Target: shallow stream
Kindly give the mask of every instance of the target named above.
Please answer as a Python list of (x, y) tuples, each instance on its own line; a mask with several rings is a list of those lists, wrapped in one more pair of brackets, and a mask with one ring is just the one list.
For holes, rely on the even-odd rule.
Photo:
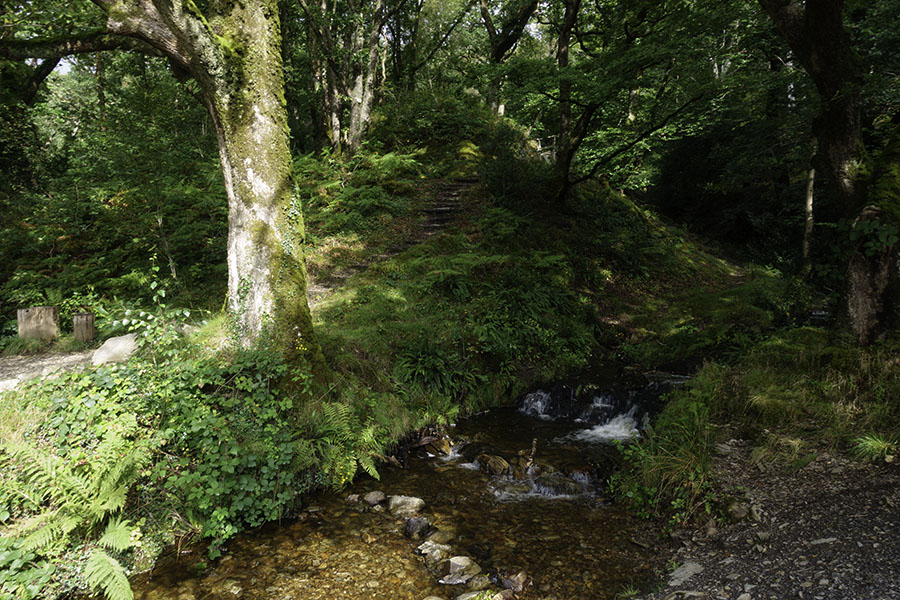
[[(421, 536), (437, 530), (452, 549), (451, 554), (471, 557), (491, 579), (493, 589), (503, 589), (503, 580), (524, 571), (528, 578), (519, 598), (570, 600), (611, 599), (621, 592), (650, 586), (667, 553), (652, 526), (607, 503), (601, 485), (612, 456), (611, 440), (634, 436), (659, 393), (655, 388), (634, 392), (577, 394), (561, 385), (549, 392), (534, 392), (521, 400), (518, 407), (496, 409), (463, 420), (447, 432), (454, 444), (448, 456), (438, 450), (448, 448), (439, 440), (412, 452), (404, 468), (384, 466), (380, 481), (363, 476), (341, 495), (316, 495), (297, 519), (240, 536), (228, 543), (227, 555), (201, 571), (202, 547), (162, 561), (152, 576), (140, 578), (134, 585), (137, 600), (269, 599), (376, 599), (421, 600), (430, 595), (450, 600), (471, 589), (465, 585), (443, 585), (414, 550), (423, 542), (404, 535), (405, 522), (380, 505), (373, 509), (361, 498), (370, 491), (423, 498), (425, 505), (419, 512), (432, 524)], [(509, 472), (496, 475), (504, 468), (498, 457), (508, 462)]]

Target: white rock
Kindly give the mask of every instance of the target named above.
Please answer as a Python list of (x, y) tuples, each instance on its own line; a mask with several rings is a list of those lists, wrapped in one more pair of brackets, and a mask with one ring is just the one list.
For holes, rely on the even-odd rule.
[(669, 586), (680, 586), (691, 577), (703, 571), (702, 565), (694, 562), (686, 562), (670, 574)]
[(439, 562), (451, 554), (451, 547), (448, 545), (436, 543), (429, 540), (417, 547), (416, 552), (425, 558), (426, 565), (430, 566)]
[(376, 490), (369, 492), (363, 496), (364, 501), (371, 506), (373, 506), (382, 502), (386, 499), (384, 492)]
[(389, 503), (388, 507), (392, 515), (397, 516), (409, 516), (416, 513), (424, 507), (425, 503), (423, 499), (415, 497), (398, 495), (389, 496)]
[(91, 361), (94, 366), (100, 365), (112, 362), (123, 362), (128, 360), (133, 354), (137, 347), (137, 339), (135, 334), (132, 333), (121, 336), (110, 338), (99, 348), (94, 352)]
[(481, 567), (469, 558), (464, 556), (457, 556), (451, 558), (449, 562), (449, 573), (438, 582), (449, 585), (461, 584), (465, 583), (474, 576), (481, 572)]

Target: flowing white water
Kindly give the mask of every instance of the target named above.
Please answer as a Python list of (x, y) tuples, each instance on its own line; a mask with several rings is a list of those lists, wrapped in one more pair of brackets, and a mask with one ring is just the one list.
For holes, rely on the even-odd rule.
[(550, 421), (553, 417), (547, 414), (552, 397), (550, 393), (542, 390), (540, 390), (527, 394), (523, 399), (521, 404), (520, 411), (527, 415)]
[(637, 406), (633, 406), (629, 411), (617, 415), (608, 421), (590, 428), (574, 432), (564, 437), (563, 439), (580, 441), (590, 443), (610, 443), (614, 441), (625, 441), (633, 439), (639, 435), (639, 425), (636, 418)]

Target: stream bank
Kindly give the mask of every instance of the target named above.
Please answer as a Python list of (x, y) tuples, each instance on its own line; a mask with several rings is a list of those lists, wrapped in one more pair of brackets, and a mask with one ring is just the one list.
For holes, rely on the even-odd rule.
[[(658, 388), (638, 391), (576, 393), (565, 388), (538, 392), (523, 398), (518, 407), (497, 409), (463, 420), (447, 431), (452, 442), (439, 436), (413, 449), (404, 467), (383, 467), (380, 481), (363, 476), (341, 495), (323, 494), (313, 497), (297, 519), (281, 526), (273, 524), (229, 542), (226, 556), (207, 567), (202, 547), (162, 560), (152, 575), (135, 581), (135, 597), (144, 600), (187, 600), (248, 598), (345, 599), (378, 599), (469, 598), (482, 589), (491, 590), (489, 597), (554, 600), (611, 599), (622, 593), (645, 589), (659, 578), (671, 549), (656, 527), (608, 503), (601, 485), (612, 449), (609, 441), (634, 435), (645, 419), (646, 403), (660, 394)], [(402, 514), (393, 508), (396, 497), (421, 497), (413, 512)], [(465, 577), (454, 576), (456, 564), (477, 565)]]
[(738, 437), (718, 445), (714, 471), (722, 489), (734, 491), (734, 501), (729, 505), (730, 521), (724, 524), (711, 521), (696, 528), (675, 532), (674, 537), (679, 545), (671, 561), (679, 567), (663, 579), (658, 591), (636, 597), (642, 600), (673, 600), (684, 598), (715, 600), (775, 600), (798, 599), (833, 600), (888, 600), (900, 598), (900, 467), (895, 463), (869, 463), (851, 460), (821, 446), (800, 461), (788, 466), (753, 459), (751, 443)]

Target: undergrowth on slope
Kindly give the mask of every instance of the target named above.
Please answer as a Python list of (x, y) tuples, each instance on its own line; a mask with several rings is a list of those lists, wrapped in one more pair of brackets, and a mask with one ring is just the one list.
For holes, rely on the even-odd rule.
[(824, 446), (847, 451), (865, 460), (893, 460), (900, 435), (900, 362), (896, 359), (899, 340), (893, 335), (869, 347), (859, 348), (841, 334), (823, 327), (802, 326), (780, 329), (767, 335), (736, 360), (707, 362), (683, 389), (672, 392), (662, 414), (640, 441), (623, 449), (625, 468), (612, 479), (612, 488), (619, 499), (646, 515), (666, 515), (673, 523), (684, 524), (694, 515), (709, 513), (727, 490), (718, 489), (713, 481), (710, 459), (718, 425), (728, 425), (728, 430), (750, 439), (753, 444), (752, 458), (791, 469), (800, 469), (815, 457), (816, 448)]
[[(99, 588), (118, 598), (121, 576), (149, 567), (162, 545), (177, 538), (207, 537), (213, 557), (235, 533), (290, 515), (310, 489), (343, 487), (359, 472), (372, 473), (388, 446), (409, 432), (506, 401), (534, 383), (563, 377), (621, 354), (653, 367), (695, 343), (672, 334), (682, 327), (711, 332), (724, 326), (724, 344), (738, 339), (743, 327), (726, 328), (729, 305), (742, 304), (747, 325), (769, 310), (760, 330), (781, 321), (774, 277), (749, 282), (747, 291), (732, 297), (720, 290), (732, 282), (737, 270), (713, 256), (687, 234), (664, 223), (632, 201), (602, 184), (581, 185), (563, 206), (543, 193), (552, 187), (547, 169), (529, 154), (523, 132), (486, 114), (478, 129), (460, 128), (452, 148), (419, 150), (396, 131), (346, 162), (328, 154), (297, 158), (298, 194), (305, 206), (309, 271), (315, 281), (338, 281), (314, 308), (314, 317), (334, 377), (332, 390), (313, 390), (302, 365), (287, 364), (264, 345), (246, 350), (229, 340), (225, 317), (215, 317), (186, 339), (182, 322), (197, 315), (166, 299), (157, 283), (161, 269), (139, 275), (152, 308), (99, 298), (104, 333), (132, 331), (142, 339), (140, 356), (125, 365), (93, 368), (34, 383), (3, 397), (3, 410), (17, 430), (0, 449), (0, 543), (0, 564), (9, 564), (3, 590), (23, 599), (38, 585), (45, 596)], [(426, 239), (418, 233), (422, 205), (441, 184), (422, 175), (475, 175), (481, 178), (462, 199), (458, 216), (442, 233)], [(116, 453), (122, 463), (114, 489), (100, 485), (107, 476), (88, 467), (93, 452), (113, 446), (123, 439), (138, 454)], [(87, 514), (65, 508), (77, 500), (61, 478), (89, 478), (90, 504), (107, 508)], [(677, 484), (657, 468), (657, 482), (645, 480), (647, 502), (662, 499)], [(44, 545), (26, 542), (33, 523), (53, 534)], [(689, 424), (670, 416), (684, 436), (707, 415), (698, 408)], [(31, 462), (58, 466), (41, 479), (29, 475)], [(706, 287), (694, 300), (678, 303), (685, 289), (700, 282)], [(705, 483), (690, 462), (671, 458), (670, 465), (693, 469), (702, 493)], [(690, 512), (698, 491), (684, 494), (679, 510)], [(129, 537), (109, 545), (108, 527)], [(670, 452), (675, 445), (661, 441), (653, 452)], [(700, 353), (716, 345), (704, 342), (689, 351)], [(433, 114), (447, 116), (449, 109), (436, 106)]]

